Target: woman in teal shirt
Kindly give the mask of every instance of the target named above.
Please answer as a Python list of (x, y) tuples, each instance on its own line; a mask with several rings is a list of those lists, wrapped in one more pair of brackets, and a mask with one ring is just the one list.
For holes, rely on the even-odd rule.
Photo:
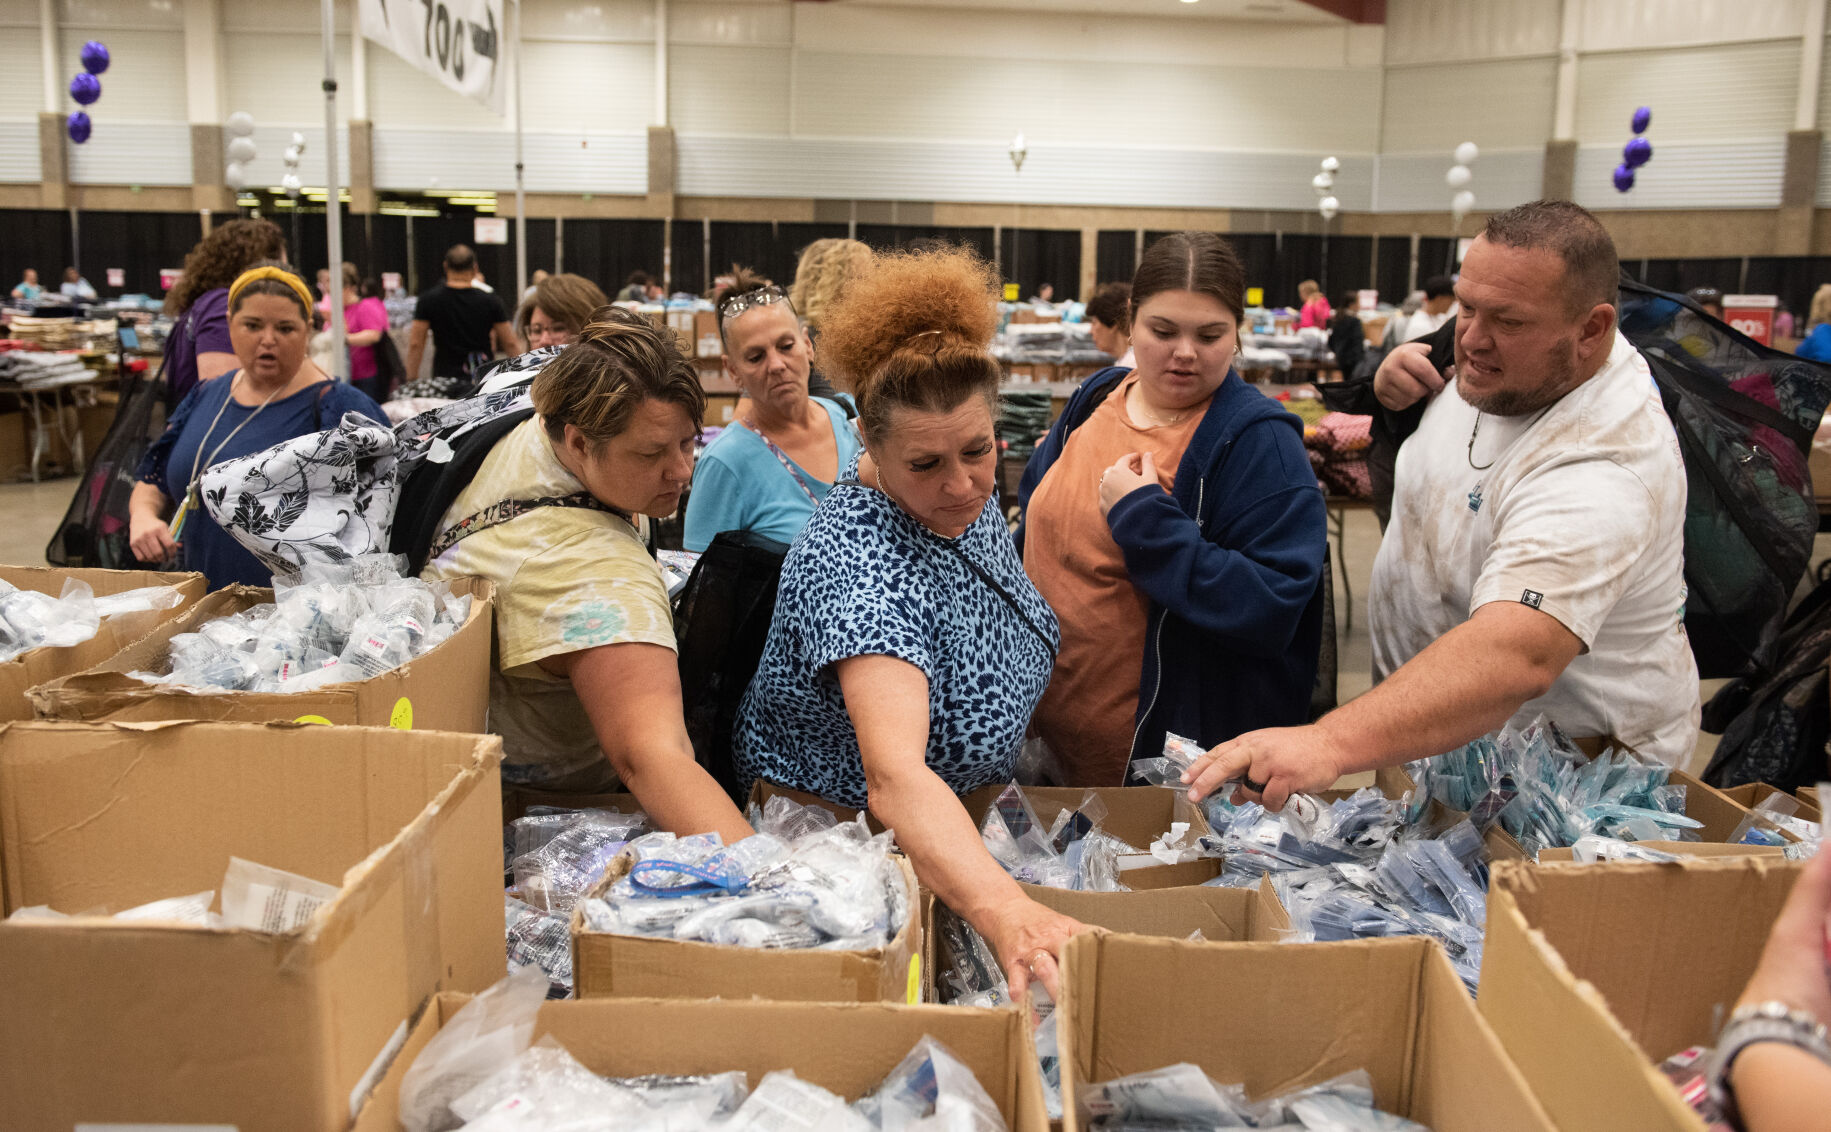
[(685, 518), (684, 548), (702, 552), (721, 530), (748, 530), (788, 545), (794, 542), (840, 473), (862, 449), (860, 441), (842, 406), (808, 394), (812, 346), (787, 296), (777, 286), (739, 283), (721, 298), (718, 311), (725, 369), (744, 395), (737, 420), (707, 447), (696, 468)]

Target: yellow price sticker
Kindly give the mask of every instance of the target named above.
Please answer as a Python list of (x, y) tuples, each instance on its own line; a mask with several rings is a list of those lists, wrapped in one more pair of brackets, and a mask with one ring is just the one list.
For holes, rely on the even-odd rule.
[(1264, 296), (1264, 292), (1263, 288), (1255, 287), (1247, 288), (1246, 297), (1246, 305), (1250, 307), (1259, 307), (1263, 306)]
[(308, 714), (297, 717), (294, 722), (303, 724), (327, 726), (332, 726), (332, 722), (323, 716), (312, 714)]
[(412, 731), (414, 724), (413, 706), (407, 697), (401, 697), (393, 707), (390, 718), (390, 726), (395, 729), (407, 731)]
[(1019, 300), (1020, 296), (1020, 288), (1018, 283), (1005, 283), (1003, 290), (1004, 300), (1008, 302), (1015, 302)]
[(908, 971), (906, 994), (907, 1003), (911, 1005), (921, 1004), (923, 987), (921, 955), (911, 955)]

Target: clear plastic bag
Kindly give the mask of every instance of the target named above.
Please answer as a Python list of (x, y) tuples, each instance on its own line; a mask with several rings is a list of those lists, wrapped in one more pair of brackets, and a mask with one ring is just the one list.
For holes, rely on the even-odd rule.
[(461, 1126), (464, 1121), (452, 1111), (452, 1104), (516, 1060), (530, 1044), (539, 1008), (547, 997), (548, 979), (538, 969), (529, 968), (503, 979), (462, 1007), (426, 1045), (404, 1076), (401, 1084), (399, 1118), (405, 1132), (448, 1132)]
[(227, 926), (276, 933), (292, 932), (304, 927), (320, 909), (334, 901), (340, 893), (340, 888), (232, 856), (224, 879), (222, 893), (222, 917)]
[(938, 1115), (948, 1122), (948, 1128), (968, 1132), (1006, 1132), (1006, 1126), (998, 1109), (970, 1069), (934, 1038), (925, 1035), (891, 1072), (877, 1090), (856, 1104), (856, 1110), (883, 1132), (904, 1132), (919, 1121)]
[(573, 985), (573, 975), (569, 917), (565, 914), (540, 910), (510, 896), (505, 896), (507, 963), (509, 973), (513, 974), (529, 966), (538, 968), (550, 982), (549, 998), (569, 998)]

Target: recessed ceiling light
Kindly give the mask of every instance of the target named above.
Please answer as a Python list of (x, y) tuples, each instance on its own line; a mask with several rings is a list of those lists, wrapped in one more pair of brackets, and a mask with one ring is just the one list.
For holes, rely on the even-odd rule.
[(1198, 2), (1198, 0), (1182, 0), (1182, 2), (1186, 4), (1190, 4)]

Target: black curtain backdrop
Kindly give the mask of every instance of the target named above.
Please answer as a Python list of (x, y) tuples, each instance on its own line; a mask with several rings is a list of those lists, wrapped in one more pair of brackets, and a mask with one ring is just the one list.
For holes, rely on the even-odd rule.
[(1100, 284), (1115, 282), (1131, 283), (1137, 264), (1136, 230), (1102, 230), (1097, 234), (1096, 253), (1096, 281)]
[(675, 220), (672, 225), (671, 248), (671, 291), (703, 294), (711, 288), (711, 276), (717, 271), (709, 271), (706, 259), (702, 221)]
[(1002, 234), (1002, 268), (1005, 281), (1019, 284), (1020, 299), (1027, 300), (1035, 296), (1041, 284), (1047, 282), (1053, 286), (1055, 299), (1059, 301), (1078, 297), (1080, 275), (1081, 239), (1079, 231), (1035, 229), (1003, 229)]
[(950, 245), (969, 247), (983, 259), (992, 260), (994, 251), (993, 229), (988, 227), (949, 227), (929, 225), (894, 225), (858, 224), (856, 238), (878, 251), (905, 249), (913, 240), (937, 240)]
[(1378, 237), (1377, 269), (1372, 285), (1380, 292), (1380, 300), (1398, 306), (1409, 292), (1408, 287), (1411, 250), (1409, 237), (1401, 236)]
[(1422, 237), (1419, 242), (1417, 279), (1420, 287), (1430, 277), (1454, 272), (1458, 265), (1453, 262), (1457, 243), (1454, 238), (1440, 237)]
[(664, 222), (659, 220), (583, 218), (566, 220), (563, 229), (563, 265), (567, 273), (581, 275), (595, 283), (613, 300), (633, 272), (640, 271), (659, 280), (663, 256)]

